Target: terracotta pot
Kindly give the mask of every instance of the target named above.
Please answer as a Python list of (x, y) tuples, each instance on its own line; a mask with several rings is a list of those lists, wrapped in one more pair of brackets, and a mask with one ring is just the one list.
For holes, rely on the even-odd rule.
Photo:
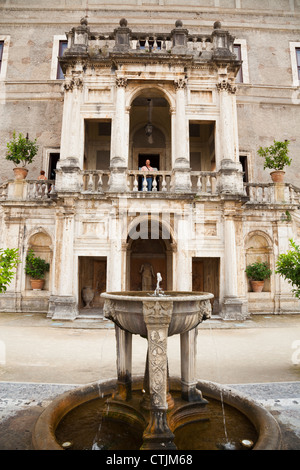
[(16, 180), (24, 180), (26, 177), (28, 173), (28, 170), (25, 168), (20, 167), (16, 167), (12, 170), (14, 171), (14, 175)]
[(272, 181), (276, 183), (283, 183), (284, 181), (284, 179), (285, 171), (281, 170), (276, 170), (270, 173)]
[(45, 282), (45, 280), (43, 279), (31, 279), (30, 281), (32, 289), (35, 290), (42, 290), (44, 286)]
[(250, 282), (253, 292), (262, 292), (264, 285), (264, 281), (257, 281), (251, 280)]

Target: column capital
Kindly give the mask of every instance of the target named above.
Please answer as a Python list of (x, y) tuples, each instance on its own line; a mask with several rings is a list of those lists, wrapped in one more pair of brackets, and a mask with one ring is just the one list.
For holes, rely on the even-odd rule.
[(83, 87), (83, 81), (81, 77), (75, 77), (77, 78), (66, 79), (65, 83), (63, 85), (63, 89), (66, 91), (72, 91), (76, 88), (81, 90)]
[(228, 93), (235, 94), (237, 90), (237, 87), (233, 86), (229, 81), (223, 80), (216, 85), (218, 91), (227, 91)]
[(128, 83), (128, 82), (127, 78), (123, 77), (117, 77), (115, 82), (118, 89), (119, 88), (126, 88), (126, 87)]
[(183, 78), (179, 78), (179, 79), (174, 80), (174, 84), (176, 92), (178, 89), (182, 89), (186, 88), (187, 84), (187, 79)]

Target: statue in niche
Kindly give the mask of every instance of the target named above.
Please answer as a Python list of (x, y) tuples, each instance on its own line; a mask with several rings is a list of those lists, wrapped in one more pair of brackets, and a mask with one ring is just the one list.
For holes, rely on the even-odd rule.
[(155, 278), (155, 276), (152, 265), (149, 263), (144, 263), (141, 267), (139, 272), (140, 272), (142, 279), (142, 291), (152, 291), (153, 287), (153, 278)]

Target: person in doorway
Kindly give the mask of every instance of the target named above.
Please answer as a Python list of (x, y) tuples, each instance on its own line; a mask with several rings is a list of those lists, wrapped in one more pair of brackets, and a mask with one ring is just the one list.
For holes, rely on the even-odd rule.
[[(153, 171), (153, 168), (151, 166), (150, 161), (151, 160), (147, 159), (144, 166), (141, 169), (141, 171)], [(152, 183), (153, 181), (152, 176), (148, 176), (146, 177), (147, 183), (147, 189), (148, 191), (152, 191)]]
[(47, 180), (46, 176), (45, 175), (45, 171), (41, 170), (40, 175), (38, 178), (38, 180)]

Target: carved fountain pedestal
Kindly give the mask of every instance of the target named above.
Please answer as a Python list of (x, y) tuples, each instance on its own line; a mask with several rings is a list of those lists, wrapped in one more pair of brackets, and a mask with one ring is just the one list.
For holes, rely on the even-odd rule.
[(117, 388), (112, 400), (116, 402), (128, 402), (131, 397), (132, 375), (132, 334), (137, 334), (148, 339), (148, 350), (144, 387), (149, 394), (150, 410), (149, 420), (143, 434), (143, 442), (142, 449), (176, 449), (174, 442), (174, 436), (168, 424), (167, 416), (168, 406), (168, 374), (167, 337), (177, 334), (181, 334), (181, 397), (186, 401), (205, 405), (207, 401), (203, 399), (202, 394), (196, 387), (196, 327), (204, 320), (211, 316), (211, 305), (210, 300), (214, 295), (209, 293), (171, 292), (161, 295), (158, 290), (156, 295), (149, 293), (142, 292), (104, 293), (100, 295), (105, 298), (104, 315), (115, 323), (117, 355)]

